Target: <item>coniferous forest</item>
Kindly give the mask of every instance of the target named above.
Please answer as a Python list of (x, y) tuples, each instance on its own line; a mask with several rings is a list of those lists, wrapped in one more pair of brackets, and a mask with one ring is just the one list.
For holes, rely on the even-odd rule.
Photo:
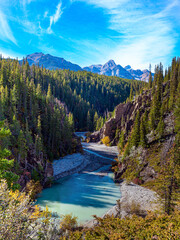
[[(34, 65), (30, 67), (27, 61), (23, 61), (21, 66), (17, 60), (5, 59), (0, 59), (0, 177), (1, 181), (0, 190), (0, 239), (23, 239), (179, 239), (179, 212), (180, 126), (180, 58), (173, 58), (171, 66), (164, 71), (161, 63), (155, 67), (154, 79), (149, 74), (149, 83), (133, 80), (127, 80), (114, 77), (103, 76), (83, 71), (74, 72), (67, 70), (50, 70)], [(48, 175), (48, 169), (52, 168), (51, 164), (53, 160), (81, 150), (79, 139), (73, 135), (75, 131), (88, 131), (92, 132), (103, 127), (98, 133), (99, 140), (108, 146), (117, 145), (119, 150), (119, 156), (112, 169), (118, 182), (125, 178), (128, 184), (132, 181), (157, 192), (161, 198), (163, 209), (160, 213), (149, 213), (146, 217), (136, 214), (122, 220), (118, 217), (107, 217), (103, 219), (94, 216), (99, 224), (93, 228), (87, 229), (77, 226), (76, 218), (69, 215), (64, 218), (59, 227), (52, 219), (52, 215), (47, 208), (43, 211), (37, 206), (32, 206), (32, 199), (36, 199), (36, 194), (52, 182), (52, 175)], [(149, 167), (156, 173), (151, 174), (151, 178), (148, 182), (142, 173)], [(106, 136), (101, 135), (108, 123), (112, 123), (109, 128), (110, 132), (106, 132)], [(94, 138), (90, 136), (88, 142)], [(25, 181), (26, 177), (32, 181)], [(121, 110), (127, 107), (128, 111)]]
[(15, 167), (14, 171), (21, 173), (22, 169), (29, 170), (35, 179), (43, 180), (47, 165), (47, 161), (51, 161), (65, 155), (76, 151), (77, 141), (72, 137), (74, 130), (92, 130), (102, 127), (108, 112), (113, 110), (115, 105), (126, 100), (129, 95), (130, 91), (139, 92), (142, 84), (140, 81), (124, 80), (117, 78), (101, 76), (95, 74), (84, 72), (75, 72), (67, 70), (50, 70), (34, 65), (30, 67), (28, 62), (23, 61), (21, 66), (17, 60), (0, 59), (0, 64), (0, 120), (4, 122), (4, 126), (10, 130), (10, 134), (3, 142), (3, 148), (9, 147), (15, 161)]

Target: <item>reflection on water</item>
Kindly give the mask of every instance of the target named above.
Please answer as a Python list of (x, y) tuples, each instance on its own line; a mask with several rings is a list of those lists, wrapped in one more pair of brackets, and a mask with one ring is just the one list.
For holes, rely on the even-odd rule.
[[(75, 174), (71, 176), (66, 177), (57, 181), (51, 188), (44, 189), (37, 201), (37, 202), (41, 207), (45, 207), (47, 205), (52, 212), (56, 212), (58, 215), (72, 213), (73, 215), (78, 217), (79, 222), (83, 222), (89, 220), (93, 218), (92, 215), (101, 216), (110, 208), (116, 203), (116, 200), (120, 198), (120, 193), (119, 186), (114, 183), (112, 177), (111, 173), (104, 177), (90, 173), (84, 174)], [(106, 169), (108, 168), (106, 165)]]

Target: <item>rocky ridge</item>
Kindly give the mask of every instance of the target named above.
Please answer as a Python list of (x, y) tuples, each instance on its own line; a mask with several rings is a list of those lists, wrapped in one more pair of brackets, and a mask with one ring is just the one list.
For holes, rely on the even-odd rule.
[[(133, 70), (130, 65), (129, 65), (124, 68), (120, 65), (115, 63), (114, 60), (110, 60), (106, 63), (103, 66), (102, 64), (94, 65), (89, 66), (82, 68), (78, 65), (65, 60), (64, 58), (56, 57), (49, 54), (45, 54), (41, 52), (40, 53), (36, 52), (37, 53), (30, 54), (26, 56), (26, 58), (30, 66), (35, 65), (43, 66), (44, 67), (50, 70), (57, 69), (68, 69), (74, 71), (83, 71), (83, 70), (97, 74), (109, 76), (115, 76), (128, 79), (134, 79), (144, 81), (148, 81), (149, 76), (149, 72), (147, 69), (143, 70), (143, 71), (139, 69), (137, 70)], [(20, 64), (22, 64), (23, 60), (19, 60)], [(154, 75), (153, 73), (152, 76)]]

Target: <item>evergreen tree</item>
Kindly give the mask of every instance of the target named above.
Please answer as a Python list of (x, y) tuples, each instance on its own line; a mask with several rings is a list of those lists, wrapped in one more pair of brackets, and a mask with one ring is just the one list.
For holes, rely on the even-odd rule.
[(144, 116), (141, 117), (140, 130), (140, 143), (139, 143), (144, 149), (147, 145), (146, 132), (146, 130), (144, 118)]
[(27, 154), (27, 145), (26, 140), (24, 134), (22, 130), (20, 130), (17, 142), (18, 148), (18, 154), (17, 159), (19, 164), (20, 162), (21, 161), (26, 162)]
[(161, 117), (157, 127), (157, 130), (156, 130), (160, 138), (162, 138), (164, 134), (164, 130), (165, 126), (163, 119), (163, 117)]
[(130, 91), (130, 95), (129, 98), (131, 102), (133, 99), (133, 92), (132, 83), (131, 86)]
[(11, 155), (11, 152), (7, 149), (5, 148), (4, 150), (2, 147), (2, 143), (3, 139), (7, 137), (11, 134), (10, 130), (5, 128), (4, 126), (4, 122), (1, 121), (0, 124), (0, 179), (6, 179), (7, 183), (9, 188), (15, 189), (19, 188), (19, 184), (17, 184), (18, 179), (19, 177), (11, 171), (14, 165), (14, 160), (10, 160), (6, 159)]
[(149, 76), (149, 87), (151, 90), (152, 86), (152, 75), (150, 71)]
[(94, 125), (94, 130), (98, 130), (97, 125), (98, 120), (98, 116), (97, 112), (95, 112), (94, 117), (93, 123)]
[(118, 146), (119, 146), (121, 153), (123, 151), (125, 144), (125, 135), (124, 131), (121, 131), (119, 142)]
[(140, 114), (138, 109), (138, 112), (137, 112), (135, 120), (132, 134), (131, 139), (131, 145), (137, 147), (139, 145), (140, 139)]

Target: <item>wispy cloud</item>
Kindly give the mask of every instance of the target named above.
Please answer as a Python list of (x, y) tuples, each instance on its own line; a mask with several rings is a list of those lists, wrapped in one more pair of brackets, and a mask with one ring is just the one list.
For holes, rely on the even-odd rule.
[(52, 25), (56, 23), (60, 18), (63, 12), (62, 9), (62, 2), (60, 1), (56, 7), (56, 9), (55, 13), (51, 16), (50, 17), (50, 24), (47, 30), (47, 33), (51, 34), (52, 32), (52, 28), (51, 30)]
[(36, 1), (34, 0), (20, 0), (20, 3), (24, 6), (31, 3), (32, 1)]
[[(178, 8), (180, 9), (180, 0), (164, 0), (162, 3), (158, 2), (151, 2), (143, 0), (76, 0), (104, 9), (105, 14), (109, 15), (109, 21), (108, 28), (117, 32), (117, 39), (113, 41), (117, 43), (115, 48), (113, 43), (113, 49), (109, 53), (109, 58), (113, 58), (119, 63), (123, 65), (131, 63), (134, 68), (147, 67), (150, 61), (153, 64), (162, 61), (166, 64), (169, 57), (176, 44), (175, 36), (176, 32), (173, 29), (172, 21), (173, 11)], [(102, 50), (102, 55), (107, 54), (107, 52)]]
[(10, 41), (17, 45), (17, 42), (14, 36), (8, 23), (6, 15), (0, 10), (0, 39), (4, 41)]
[(45, 11), (44, 14), (44, 16), (42, 17), (47, 18), (48, 15), (48, 11)]

